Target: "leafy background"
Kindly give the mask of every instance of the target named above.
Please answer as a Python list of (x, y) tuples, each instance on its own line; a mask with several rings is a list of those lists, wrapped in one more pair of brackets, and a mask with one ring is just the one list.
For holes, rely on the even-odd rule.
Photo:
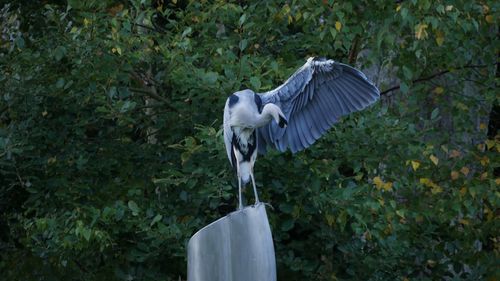
[(329, 133), (308, 150), (296, 154), (272, 152), (258, 159), (256, 177), (262, 199), (275, 207), (268, 210), (275, 243), (279, 280), (498, 280), (500, 240), (499, 231), (499, 153), (500, 149), (498, 95), (498, 1), (367, 1), (265, 1), (107, 0), (101, 1), (47, 0), (43, 1), (0, 1), (0, 270), (5, 280), (186, 280), (186, 242), (196, 230), (235, 209), (234, 177), (224, 152), (221, 127), (223, 103), (230, 93), (247, 87), (262, 92), (279, 85), (310, 56), (324, 56), (362, 68), (384, 93), (377, 105), (341, 120)]

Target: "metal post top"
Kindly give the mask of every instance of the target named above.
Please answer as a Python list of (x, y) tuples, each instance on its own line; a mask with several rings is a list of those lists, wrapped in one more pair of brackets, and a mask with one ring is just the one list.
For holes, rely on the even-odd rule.
[(214, 280), (221, 281), (248, 281), (252, 280), (271, 281), (276, 280), (276, 267), (273, 242), (264, 203), (258, 203), (233, 212), (209, 224), (201, 229), (192, 236), (188, 244), (188, 281)]
[[(204, 232), (208, 231), (215, 226), (223, 223), (228, 220), (231, 220), (231, 218), (237, 216), (237, 217), (242, 216), (248, 216), (249, 214), (257, 212), (258, 213), (262, 212), (266, 213), (265, 209), (265, 205), (263, 202), (259, 202), (259, 203), (252, 205), (245, 206), (243, 209), (236, 210), (230, 213), (225, 216), (220, 218), (215, 221), (214, 221), (200, 229), (190, 238), (188, 246), (188, 248), (191, 241), (195, 240), (197, 236)], [(267, 220), (267, 213), (266, 215), (266, 222)]]

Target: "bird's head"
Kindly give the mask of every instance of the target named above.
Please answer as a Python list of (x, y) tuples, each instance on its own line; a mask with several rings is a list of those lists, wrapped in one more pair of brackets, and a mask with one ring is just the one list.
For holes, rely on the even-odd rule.
[(277, 122), (279, 126), (280, 127), (282, 128), (286, 128), (288, 124), (288, 123), (285, 117), (283, 116), (285, 115), (279, 115), (279, 121)]
[(284, 114), (280, 108), (277, 105), (270, 103), (264, 106), (262, 114), (264, 115), (264, 114), (269, 116), (282, 128), (287, 128), (285, 127), (289, 124)]

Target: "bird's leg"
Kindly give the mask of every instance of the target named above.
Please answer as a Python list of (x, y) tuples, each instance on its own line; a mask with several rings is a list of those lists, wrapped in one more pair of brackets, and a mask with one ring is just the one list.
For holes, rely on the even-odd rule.
[(240, 175), (239, 174), (238, 172), (238, 180), (239, 196), (239, 203), (238, 210), (242, 210), (243, 209), (242, 196), (241, 179)]
[(253, 171), (250, 174), (253, 186), (254, 193), (255, 199), (255, 204), (258, 205), (256, 204), (260, 203), (256, 187), (254, 178)]
[(238, 155), (235, 147), (233, 147), (234, 153), (235, 153), (237, 173), (238, 187), (239, 197), (238, 195), (239, 203), (238, 210), (242, 210), (243, 209), (242, 196), (241, 177), (240, 173), (239, 160), (237, 156)]

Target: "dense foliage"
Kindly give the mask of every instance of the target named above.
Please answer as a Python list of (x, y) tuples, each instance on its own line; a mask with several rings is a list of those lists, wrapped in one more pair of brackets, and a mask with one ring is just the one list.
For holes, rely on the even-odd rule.
[(99, 1), (56, 0), (3, 3), (0, 7), (0, 267), (3, 280), (185, 280), (187, 240), (198, 229), (235, 208), (235, 179), (225, 154), (221, 135), (222, 109), (227, 95), (244, 87), (264, 92), (280, 84), (310, 56), (324, 56), (363, 68), (384, 92), (381, 101), (369, 109), (345, 118), (311, 148), (297, 154), (272, 152), (259, 158), (255, 171), (261, 198), (275, 208), (268, 211), (275, 241), (279, 280), (496, 280), (500, 274), (499, 184), (498, 86), (498, 19), (500, 2), (456, 0), (442, 1), (251, 1), (113, 0)]

